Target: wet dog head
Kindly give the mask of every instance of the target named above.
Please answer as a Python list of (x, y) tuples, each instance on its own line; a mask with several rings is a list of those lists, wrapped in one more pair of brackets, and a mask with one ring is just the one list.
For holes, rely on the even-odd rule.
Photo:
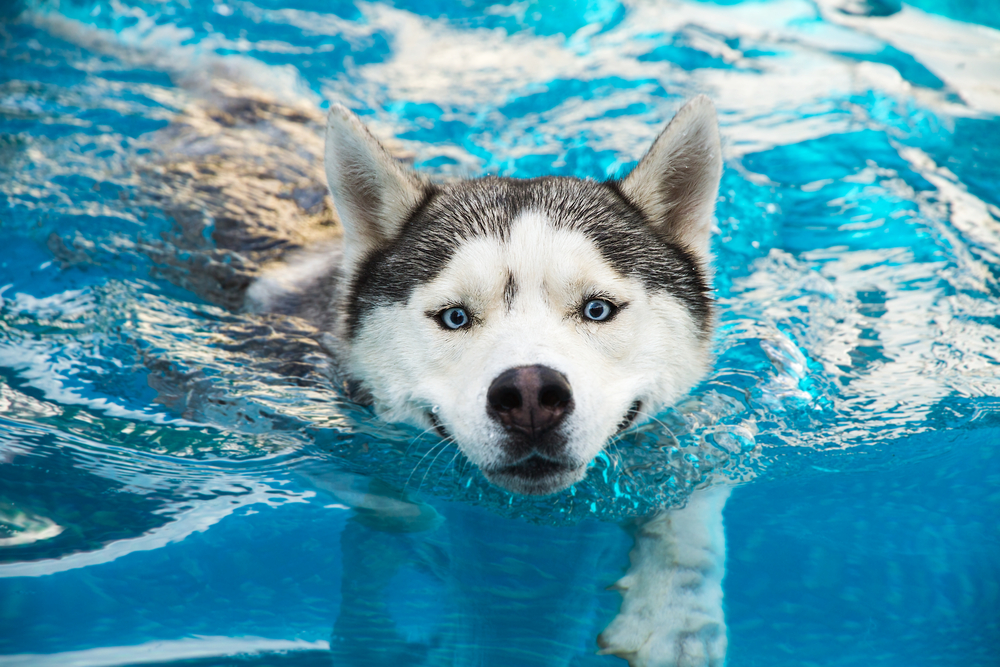
[(339, 105), (329, 113), (325, 170), (345, 233), (343, 302), (339, 314), (346, 370), (367, 389), (381, 418), (431, 428), (450, 440), (494, 483), (518, 493), (548, 495), (583, 479), (589, 463), (618, 432), (675, 400), (697, 382), (707, 369), (712, 321), (708, 264), (710, 226), (721, 170), (721, 153), (713, 105), (703, 96), (687, 104), (660, 135), (639, 165), (623, 180), (602, 183), (568, 178), (511, 179), (491, 177), (436, 187), (392, 159), (356, 116)]

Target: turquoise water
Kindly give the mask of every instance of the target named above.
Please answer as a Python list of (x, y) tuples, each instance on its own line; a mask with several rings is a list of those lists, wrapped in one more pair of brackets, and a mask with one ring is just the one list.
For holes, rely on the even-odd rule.
[[(625, 665), (617, 658), (596, 655), (595, 637), (617, 612), (619, 594), (605, 590), (627, 567), (630, 540), (619, 522), (679, 503), (710, 474), (741, 481), (726, 509), (728, 665), (996, 665), (1000, 647), (1000, 34), (990, 2), (871, 3), (875, 16), (835, 2), (396, 2), (139, 2), (121, 0), (7, 5), (0, 32), (0, 665)], [(306, 330), (237, 313), (196, 278), (213, 257), (237, 273), (267, 252), (220, 255), (223, 226), (218, 216), (191, 242), (162, 196), (162, 173), (147, 168), (177, 154), (171, 129), (212, 102), (219, 81), (317, 117), (331, 99), (345, 102), (419, 167), (441, 178), (492, 172), (524, 177), (547, 173), (604, 178), (626, 171), (685, 98), (707, 92), (718, 105), (727, 160), (717, 213), (716, 284), (720, 313), (716, 370), (686, 399), (597, 461), (584, 483), (553, 498), (527, 501), (490, 488), (473, 468), (429, 437), (375, 422), (331, 387)], [(255, 153), (263, 135), (246, 133), (236, 154)]]

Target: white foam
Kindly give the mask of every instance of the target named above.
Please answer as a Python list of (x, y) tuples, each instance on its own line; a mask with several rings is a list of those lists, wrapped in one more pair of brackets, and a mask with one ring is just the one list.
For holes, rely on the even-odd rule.
[(120, 665), (159, 664), (167, 662), (263, 653), (298, 651), (329, 651), (329, 643), (325, 641), (287, 640), (252, 637), (196, 636), (170, 640), (156, 640), (136, 645), (107, 647), (47, 654), (19, 654), (0, 656), (0, 667), (111, 667)]
[[(114, 56), (126, 63), (168, 73), (178, 82), (192, 90), (208, 91), (213, 80), (219, 78), (271, 94), (287, 105), (304, 104), (315, 108), (320, 100), (302, 78), (296, 67), (289, 65), (269, 65), (251, 57), (239, 54), (217, 55), (218, 50), (246, 51), (248, 45), (214, 33), (192, 44), (193, 30), (169, 24), (159, 24), (141, 9), (126, 7), (119, 3), (116, 11), (137, 20), (135, 24), (120, 31), (98, 28), (43, 8), (25, 11), (19, 19), (55, 36), (95, 52)], [(253, 46), (265, 51), (286, 52), (290, 47), (274, 41)]]
[[(289, 502), (308, 502), (315, 494), (312, 490), (298, 495), (285, 493), (277, 497), (270, 486), (244, 478), (233, 480), (243, 489), (251, 489), (247, 494), (218, 496), (207, 500), (200, 499), (182, 510), (184, 499), (173, 506), (162, 509), (161, 513), (177, 512), (167, 523), (135, 538), (114, 541), (97, 550), (77, 553), (59, 558), (34, 561), (0, 564), (0, 578), (45, 576), (61, 572), (108, 563), (137, 552), (156, 550), (170, 544), (180, 542), (196, 532), (203, 532), (238, 510), (251, 505), (264, 504), (272, 507)], [(214, 480), (212, 488), (219, 488), (219, 480)], [(0, 656), (0, 666), (5, 664)], [(72, 663), (52, 663), (63, 665)]]

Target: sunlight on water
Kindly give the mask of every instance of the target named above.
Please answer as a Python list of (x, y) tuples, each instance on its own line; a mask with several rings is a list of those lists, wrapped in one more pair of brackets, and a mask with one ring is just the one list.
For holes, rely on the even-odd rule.
[[(718, 210), (717, 271), (721, 318), (717, 370), (688, 400), (647, 426), (599, 459), (587, 481), (554, 502), (563, 513), (638, 514), (672, 502), (715, 467), (742, 479), (769, 469), (800, 447), (810, 451), (886, 445), (903, 436), (966, 422), (982, 410), (976, 398), (997, 396), (996, 304), (1000, 227), (981, 169), (968, 185), (947, 166), (955, 129), (972, 122), (995, 134), (996, 91), (964, 88), (967, 79), (944, 81), (854, 18), (798, 1), (774, 3), (642, 5), (577, 8), (586, 27), (549, 23), (529, 7), (493, 5), (487, 14), (441, 17), (403, 6), (348, 5), (326, 12), (221, 2), (189, 10), (171, 3), (96, 4), (31, 10), (12, 28), (29, 35), (57, 34), (43, 47), (35, 37), (14, 42), (9, 60), (34, 62), (33, 79), (5, 83), (6, 123), (47, 131), (10, 134), (6, 227), (23, 246), (4, 292), (5, 335), (1, 355), (11, 383), (51, 404), (47, 425), (64, 429), (70, 409), (73, 432), (140, 451), (185, 456), (249, 457), (302, 446), (360, 472), (449, 497), (474, 498), (521, 514), (530, 503), (491, 488), (455, 456), (403, 429), (370, 424), (371, 416), (344, 403), (321, 371), (327, 363), (318, 347), (301, 357), (313, 366), (287, 377), (288, 363), (268, 358), (264, 340), (278, 335), (290, 347), (312, 345), (309, 332), (228, 313), (171, 287), (161, 254), (150, 252), (160, 239), (184, 241), (147, 193), (153, 173), (135, 172), (164, 146), (156, 128), (189, 111), (221, 76), (307, 110), (325, 99), (340, 99), (365, 112), (374, 128), (424, 168), (443, 176), (497, 171), (518, 176), (558, 173), (603, 178), (623, 172), (685, 97), (708, 90), (718, 103), (729, 159)], [(957, 39), (978, 39), (983, 48), (967, 52), (968, 67), (995, 67), (995, 34), (907, 9), (899, 18), (901, 41), (922, 26), (947, 26), (925, 50), (933, 56)], [(178, 145), (189, 155), (220, 148), (198, 141)], [(190, 255), (211, 251), (212, 226), (200, 247), (181, 248)], [(357, 457), (369, 437), (379, 438), (378, 454)], [(198, 271), (191, 256), (178, 259), (181, 272)], [(551, 518), (553, 500), (544, 500), (539, 514)]]
[[(1000, 420), (1000, 35), (972, 2), (967, 15), (931, 0), (888, 10), (870, 17), (834, 0), (723, 3), (559, 0), (555, 3), (325, 2), (100, 1), (24, 2), (0, 28), (0, 451), (6, 481), (0, 494), (0, 545), (21, 549), (1, 554), (0, 577), (30, 576), (89, 566), (181, 541), (252, 505), (305, 504), (325, 492), (344, 502), (367, 497), (369, 479), (387, 486), (387, 504), (421, 497), (465, 501), (499, 515), (555, 525), (637, 516), (678, 504), (707, 477), (794, 479), (811, 471), (887, 470), (945, 452), (911, 444), (921, 434), (946, 433), (950, 442)], [(685, 99), (710, 94), (718, 108), (726, 155), (715, 237), (718, 327), (715, 370), (692, 394), (597, 457), (586, 480), (553, 498), (523, 499), (490, 486), (464, 458), (429, 435), (379, 422), (348, 400), (332, 378), (322, 341), (302, 322), (239, 313), (239, 296), (263, 265), (289, 250), (324, 238), (288, 224), (328, 216), (320, 160), (322, 111), (334, 100), (356, 109), (396, 155), (440, 179), (492, 173), (522, 177), (555, 174), (604, 179), (625, 173)], [(116, 498), (95, 518), (52, 508), (91, 503), (97, 493)], [(233, 238), (233, 220), (252, 221), (249, 237)], [(26, 503), (40, 483), (49, 499)]]

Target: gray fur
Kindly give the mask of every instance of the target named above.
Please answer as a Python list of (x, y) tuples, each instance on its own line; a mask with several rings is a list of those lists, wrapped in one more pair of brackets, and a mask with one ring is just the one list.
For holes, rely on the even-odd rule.
[(702, 95), (695, 98), (681, 109), (659, 136), (641, 162), (620, 184), (621, 192), (645, 213), (652, 229), (668, 242), (684, 247), (704, 261), (709, 257), (710, 220), (713, 212), (722, 170), (721, 148), (714, 106), (707, 96)]
[[(286, 261), (285, 270), (260, 279), (248, 293), (253, 308), (304, 315), (322, 328), (321, 339), (382, 418), (434, 430), (451, 441), (492, 482), (517, 494), (553, 494), (583, 479), (593, 458), (640, 414), (651, 415), (689, 390), (709, 368), (712, 321), (709, 258), (711, 220), (721, 171), (721, 153), (713, 106), (703, 96), (684, 106), (627, 178), (607, 182), (551, 177), (521, 180), (493, 176), (435, 187), (391, 158), (355, 116), (340, 106), (331, 111), (327, 129), (326, 171), (344, 232), (344, 247), (303, 253)], [(721, 586), (725, 553), (720, 512), (729, 490), (714, 488), (693, 495), (686, 508), (652, 520), (638, 533), (630, 572), (615, 585), (623, 594), (622, 612), (600, 637), (601, 652), (620, 656), (636, 667), (658, 664), (704, 666), (723, 664), (726, 642)], [(617, 307), (616, 314), (598, 322), (585, 319), (584, 303), (604, 297)], [(457, 328), (442, 326), (440, 314), (459, 306), (469, 309), (469, 322)]]
[(504, 240), (511, 223), (525, 210), (546, 212), (557, 226), (581, 231), (597, 245), (607, 261), (623, 275), (640, 277), (650, 290), (667, 290), (686, 304), (706, 336), (712, 327), (708, 280), (697, 257), (684, 246), (671, 241), (652, 229), (643, 213), (622, 195), (616, 183), (551, 177), (524, 180), (488, 177), (434, 189), (404, 225), (396, 238), (364, 256), (346, 292), (346, 336), (354, 337), (359, 320), (373, 307), (407, 300), (415, 286), (432, 280), (462, 243), (483, 235)]
[(557, 225), (583, 232), (600, 248), (606, 260), (624, 275), (639, 276), (650, 290), (666, 290), (685, 304), (703, 336), (709, 336), (713, 325), (708, 267), (709, 224), (721, 169), (721, 153), (712, 103), (702, 95), (684, 107), (661, 134), (638, 166), (621, 181), (598, 182), (571, 178), (510, 179), (491, 176), (437, 187), (392, 158), (355, 115), (337, 104), (330, 112), (327, 130), (326, 169), (332, 195), (344, 229), (346, 253), (331, 252), (327, 269), (281, 297), (276, 293), (262, 301), (260, 288), (250, 295), (251, 308), (303, 315), (347, 342), (356, 335), (359, 321), (374, 307), (407, 301), (415, 286), (433, 280), (459, 245), (480, 235), (503, 239), (511, 222), (526, 209), (543, 210)]

